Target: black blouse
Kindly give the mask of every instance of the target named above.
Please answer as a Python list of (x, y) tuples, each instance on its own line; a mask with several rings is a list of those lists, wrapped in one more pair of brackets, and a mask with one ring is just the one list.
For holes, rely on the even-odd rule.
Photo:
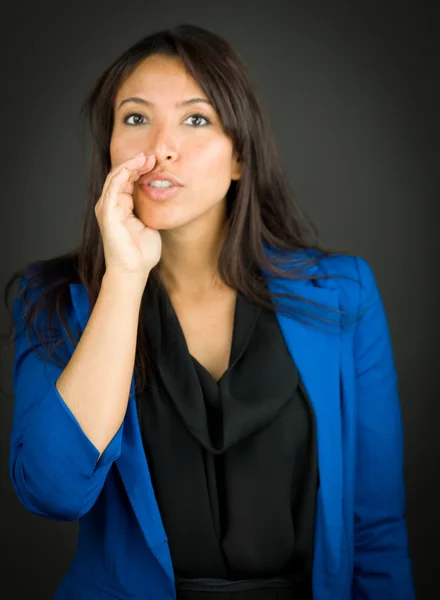
[(313, 409), (273, 312), (252, 304), (241, 294), (237, 293), (232, 344), (229, 367), (218, 381), (190, 354), (179, 322), (165, 288), (158, 278), (150, 277), (142, 299), (150, 365), (145, 389), (137, 395), (137, 407), (143, 443), (157, 500), (168, 539), (179, 599), (218, 600), (218, 591), (226, 592), (223, 598), (263, 600), (289, 598), (312, 599), (311, 586), (315, 501), (318, 480), (315, 419)]

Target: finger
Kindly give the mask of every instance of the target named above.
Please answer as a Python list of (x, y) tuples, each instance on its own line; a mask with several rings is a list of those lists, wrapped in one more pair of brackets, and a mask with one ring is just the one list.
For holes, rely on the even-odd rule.
[(139, 167), (131, 170), (130, 177), (129, 181), (133, 183), (138, 180), (140, 176), (152, 170), (156, 163), (156, 159), (155, 155), (147, 155), (145, 163)]
[(118, 195), (123, 191), (127, 181), (128, 181), (130, 171), (124, 166), (112, 177), (106, 190), (101, 196), (102, 202), (102, 207), (104, 211), (107, 208), (111, 208), (117, 204)]
[(141, 154), (126, 160), (122, 163), (110, 171), (107, 176), (103, 186), (102, 195), (106, 192), (112, 180), (124, 167), (130, 170), (134, 169), (139, 168), (144, 165), (146, 157), (142, 152)]
[(155, 155), (148, 155), (144, 164), (139, 167), (133, 168), (130, 173), (129, 178), (129, 183), (135, 183), (140, 177), (142, 175), (152, 170), (156, 162)]

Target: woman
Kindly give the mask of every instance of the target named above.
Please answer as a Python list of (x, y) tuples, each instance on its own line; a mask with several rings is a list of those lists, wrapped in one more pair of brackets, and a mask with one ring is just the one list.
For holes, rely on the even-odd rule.
[(84, 105), (92, 133), (90, 191), (81, 245), (74, 253), (28, 266), (20, 275), (20, 293), (15, 302), (14, 418), (10, 454), (11, 479), (18, 498), (32, 512), (56, 520), (80, 520), (76, 555), (54, 598), (58, 599), (214, 599), (221, 592), (226, 599), (414, 599), (404, 508), (402, 429), (395, 369), (384, 308), (371, 269), (362, 258), (327, 251), (307, 236), (317, 232), (292, 199), (270, 132), (242, 61), (224, 40), (199, 27), (184, 25), (146, 37), (128, 50), (105, 71)]

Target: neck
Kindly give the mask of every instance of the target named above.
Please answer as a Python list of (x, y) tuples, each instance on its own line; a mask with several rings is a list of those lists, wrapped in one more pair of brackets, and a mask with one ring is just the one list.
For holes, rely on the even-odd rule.
[(195, 228), (184, 231), (161, 231), (162, 241), (162, 252), (161, 259), (158, 265), (158, 274), (167, 291), (170, 296), (190, 296), (200, 298), (207, 294), (225, 286), (218, 276), (218, 259), (225, 236), (226, 230), (224, 226), (218, 228), (214, 234)]

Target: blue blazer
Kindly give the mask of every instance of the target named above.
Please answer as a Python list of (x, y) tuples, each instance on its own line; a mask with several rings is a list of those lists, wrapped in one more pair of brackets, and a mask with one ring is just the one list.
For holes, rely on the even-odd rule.
[[(313, 576), (313, 600), (411, 600), (415, 599), (405, 517), (405, 495), (403, 471), (403, 434), (396, 375), (387, 320), (372, 270), (361, 257), (339, 255), (326, 258), (307, 270), (307, 274), (342, 274), (349, 278), (302, 281), (271, 279), (268, 283), (271, 289), (280, 292), (282, 283), (302, 298), (354, 314), (367, 310), (361, 322), (343, 331), (315, 320), (315, 328), (277, 313), (280, 328), (315, 409), (317, 425), (318, 461), (320, 480), (317, 498)], [(141, 440), (135, 401), (130, 398), (123, 423), (98, 461), (99, 452), (85, 434), (55, 387), (62, 369), (37, 357), (23, 331), (22, 304), (17, 296), (14, 303), (14, 318), (17, 329), (13, 381), (15, 399), (10, 448), (10, 476), (19, 501), (30, 511), (54, 520), (80, 520), (76, 554), (56, 593), (55, 600), (175, 599), (173, 567), (166, 533), (161, 518)], [(82, 284), (70, 284), (72, 307), (68, 321), (73, 330), (83, 331), (90, 315), (89, 299)], [(64, 343), (68, 355), (75, 351), (66, 336)], [(298, 309), (312, 310), (312, 305), (299, 303)], [(340, 313), (319, 313), (334, 320)], [(130, 393), (135, 394), (133, 373)]]

